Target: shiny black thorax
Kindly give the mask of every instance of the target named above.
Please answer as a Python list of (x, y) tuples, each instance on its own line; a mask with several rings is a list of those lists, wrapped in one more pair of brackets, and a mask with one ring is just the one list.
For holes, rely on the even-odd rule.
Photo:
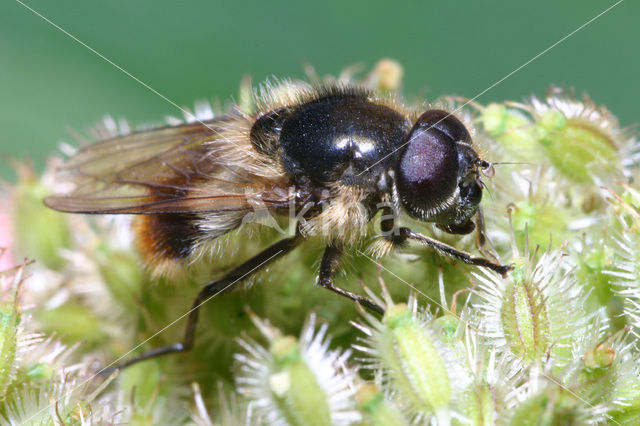
[(478, 165), (483, 164), (472, 145), (471, 136), (464, 124), (451, 113), (437, 109), (427, 110), (413, 121), (389, 106), (372, 101), (366, 92), (349, 89), (333, 89), (320, 96), (293, 106), (284, 107), (268, 112), (257, 119), (251, 130), (251, 142), (259, 151), (279, 160), (296, 188), (304, 188), (301, 201), (324, 202), (316, 196), (321, 189), (337, 184), (361, 188), (368, 196), (362, 201), (371, 216), (375, 213), (379, 200), (386, 199), (416, 219), (436, 223), (450, 233), (467, 233), (473, 230), (472, 218), (482, 197), (482, 187)]
[(345, 184), (353, 184), (366, 179), (362, 174), (372, 175), (385, 168), (393, 161), (393, 152), (400, 144), (411, 124), (404, 117), (386, 106), (374, 104), (362, 95), (343, 94), (325, 97), (301, 106), (284, 122), (280, 139), (283, 151), (282, 160), (291, 175), (296, 176), (302, 173), (318, 183), (340, 181)]
[(258, 120), (252, 133), (275, 133), (278, 141), (278, 155), (287, 172), (297, 182), (309, 180), (317, 185), (339, 182), (346, 185), (366, 186), (375, 185), (376, 178), (382, 171), (391, 167), (397, 155), (396, 151), (401, 144), (411, 126), (408, 119), (389, 107), (371, 102), (364, 93), (333, 93), (292, 108), (284, 108), (267, 115)]

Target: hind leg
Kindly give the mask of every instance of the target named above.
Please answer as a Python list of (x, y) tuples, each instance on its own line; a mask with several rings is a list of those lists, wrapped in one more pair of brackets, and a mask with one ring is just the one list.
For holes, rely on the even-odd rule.
[(98, 374), (105, 375), (111, 374), (113, 371), (122, 369), (139, 362), (168, 354), (187, 352), (193, 347), (200, 307), (219, 294), (229, 290), (237, 284), (297, 247), (302, 242), (303, 236), (298, 235), (279, 241), (248, 260), (228, 273), (220, 279), (212, 282), (203, 287), (194, 301), (188, 315), (187, 323), (182, 341), (174, 344), (149, 350), (129, 360), (101, 369)]

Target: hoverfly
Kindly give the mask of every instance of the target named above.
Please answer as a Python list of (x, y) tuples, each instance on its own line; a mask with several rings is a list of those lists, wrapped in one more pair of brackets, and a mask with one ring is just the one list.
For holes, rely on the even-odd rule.
[(147, 352), (116, 367), (120, 368), (161, 354), (188, 351), (193, 345), (200, 303), (235, 284), (304, 243), (307, 238), (321, 234), (326, 242), (317, 284), (379, 313), (385, 312), (374, 301), (336, 286), (332, 280), (344, 251), (365, 235), (368, 223), (382, 210), (376, 251), (379, 256), (411, 240), (436, 249), (440, 254), (505, 275), (511, 267), (474, 256), (397, 224), (399, 211), (419, 221), (435, 223), (441, 230), (454, 234), (482, 233), (482, 218), (478, 206), (482, 197), (481, 172), (491, 172), (491, 164), (478, 156), (466, 126), (450, 112), (437, 109), (416, 112), (395, 100), (354, 84), (283, 82), (265, 88), (256, 98), (257, 112), (242, 112), (239, 108), (215, 118), (113, 137), (82, 148), (61, 167), (75, 185), (71, 192), (48, 197), (45, 204), (57, 210), (74, 213), (139, 215), (134, 231), (145, 263), (154, 271), (167, 272), (180, 266), (213, 240), (243, 225), (243, 218), (257, 210), (282, 216), (294, 209), (298, 219), (295, 235), (282, 239), (202, 288), (193, 304), (182, 342)]

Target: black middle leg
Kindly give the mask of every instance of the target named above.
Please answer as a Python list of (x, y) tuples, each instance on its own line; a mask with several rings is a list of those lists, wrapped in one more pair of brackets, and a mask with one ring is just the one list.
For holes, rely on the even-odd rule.
[(478, 210), (476, 214), (475, 222), (476, 226), (476, 246), (481, 253), (486, 257), (490, 258), (493, 262), (499, 263), (499, 261), (492, 245), (486, 234), (485, 223), (484, 216), (482, 208), (478, 205)]
[(334, 245), (330, 245), (326, 247), (321, 263), (318, 280), (318, 284), (322, 287), (332, 291), (342, 296), (349, 298), (364, 307), (382, 315), (384, 314), (385, 310), (370, 299), (368, 298), (349, 291), (337, 286), (333, 282), (333, 278), (339, 266), (343, 251), (340, 247)]

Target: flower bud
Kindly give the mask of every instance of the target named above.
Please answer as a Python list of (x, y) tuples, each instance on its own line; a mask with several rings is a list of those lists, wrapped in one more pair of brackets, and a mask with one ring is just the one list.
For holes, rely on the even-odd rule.
[(535, 159), (540, 157), (540, 148), (536, 141), (536, 136), (534, 123), (521, 111), (512, 108), (508, 108), (502, 104), (492, 103), (481, 110), (480, 120), (485, 131), (504, 148), (509, 154), (509, 158), (523, 159), (527, 161), (535, 161)]
[(3, 302), (0, 305), (0, 400), (4, 397), (8, 387), (15, 378), (15, 368), (17, 341), (18, 326), (20, 322), (20, 317), (19, 312), (15, 303)]
[(539, 134), (539, 141), (550, 161), (559, 171), (574, 182), (587, 183), (598, 181), (621, 165), (619, 150), (626, 144), (627, 134), (618, 127), (617, 119), (605, 108), (597, 106), (586, 96), (579, 100), (556, 89), (552, 89), (544, 101), (532, 98), (531, 112), (536, 118), (536, 123)]
[(400, 426), (409, 424), (400, 410), (386, 398), (377, 386), (370, 384), (365, 384), (357, 392), (355, 397), (360, 406), (361, 411), (365, 413), (364, 424), (372, 426)]
[(234, 356), (240, 365), (241, 373), (236, 379), (240, 393), (249, 399), (254, 401), (259, 411), (258, 415), (268, 424), (280, 423), (302, 425), (349, 424), (360, 419), (359, 413), (353, 409), (353, 392), (350, 384), (353, 379), (351, 372), (344, 367), (344, 362), (349, 353), (342, 353), (328, 350), (328, 340), (325, 340), (326, 326), (315, 334), (313, 316), (303, 330), (300, 342), (294, 336), (282, 336), (277, 329), (253, 316), (253, 320), (269, 340), (269, 349), (267, 350), (250, 341), (240, 340), (247, 353)]
[(48, 268), (56, 270), (61, 269), (65, 262), (59, 253), (63, 249), (70, 247), (71, 241), (71, 232), (67, 221), (68, 217), (45, 206), (42, 199), (50, 192), (44, 185), (34, 178), (22, 176), (14, 192), (13, 217), (13, 225), (18, 255), (28, 255)]

